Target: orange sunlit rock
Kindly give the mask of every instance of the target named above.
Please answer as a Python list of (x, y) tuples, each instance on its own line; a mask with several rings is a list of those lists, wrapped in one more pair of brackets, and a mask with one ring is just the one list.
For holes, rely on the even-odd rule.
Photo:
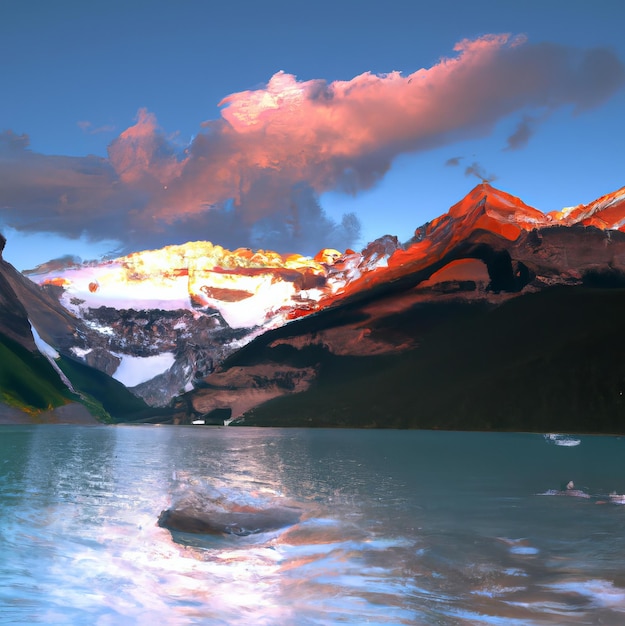
[(512, 223), (501, 222), (488, 215), (481, 215), (476, 221), (474, 225), (475, 230), (479, 229), (499, 235), (510, 241), (516, 241), (524, 229), (516, 224)]
[(254, 294), (248, 291), (206, 286), (202, 286), (201, 291), (209, 298), (219, 300), (226, 302), (237, 302), (252, 297)]
[(564, 226), (579, 224), (586, 226), (594, 226), (603, 230), (607, 229), (624, 230), (625, 224), (625, 186), (613, 192), (605, 195), (586, 205), (582, 204), (549, 213), (549, 215), (553, 220)]
[(327, 248), (320, 250), (314, 258), (315, 262), (323, 263), (327, 265), (333, 265), (343, 256), (338, 250)]
[(483, 261), (476, 259), (460, 259), (453, 261), (431, 275), (429, 279), (420, 283), (420, 287), (430, 286), (437, 283), (451, 281), (478, 281), (487, 283), (489, 279), (488, 271), (486, 265)]
[(55, 278), (46, 279), (40, 283), (43, 285), (51, 285), (55, 286), (64, 287), (68, 285), (69, 284), (69, 280), (59, 277), (53, 277)]
[[(506, 248), (511, 242), (521, 242), (528, 232), (555, 226), (592, 226), (599, 229), (625, 229), (625, 187), (589, 203), (546, 214), (526, 204), (516, 197), (493, 187), (487, 183), (480, 183), (445, 214), (418, 228), (412, 241), (402, 246), (395, 236), (386, 235), (370, 243), (360, 252), (323, 249), (313, 258), (297, 254), (281, 254), (270, 250), (239, 248), (232, 251), (207, 241), (198, 241), (135, 253), (94, 266), (55, 269), (41, 276), (40, 282), (60, 286), (83, 300), (87, 284), (90, 293), (98, 295), (98, 302), (112, 294), (121, 299), (152, 298), (165, 302), (172, 297), (185, 306), (217, 308), (229, 324), (277, 325), (324, 309), (365, 289), (383, 285), (411, 276), (415, 284), (428, 285), (457, 280), (486, 281), (484, 264), (480, 261), (448, 261), (464, 256), (479, 256), (478, 248), (483, 245)], [(552, 266), (572, 272), (576, 268), (561, 265), (559, 247), (551, 250)], [(479, 277), (451, 277), (450, 272), (470, 267)], [(535, 259), (523, 257), (523, 262), (529, 271), (534, 271)], [(247, 309), (259, 312), (254, 319), (247, 315)]]

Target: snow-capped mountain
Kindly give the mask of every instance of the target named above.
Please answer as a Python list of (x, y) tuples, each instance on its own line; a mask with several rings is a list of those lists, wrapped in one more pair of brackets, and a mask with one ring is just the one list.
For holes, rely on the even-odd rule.
[[(325, 249), (313, 258), (246, 249), (230, 250), (202, 241), (136, 253), (110, 261), (54, 268), (48, 265), (29, 272), (29, 277), (57, 297), (67, 312), (83, 322), (93, 339), (63, 346), (74, 357), (111, 375), (154, 406), (163, 406), (182, 393), (219, 379), (221, 363), (254, 339), (311, 315), (351, 306), (360, 300), (385, 299), (388, 293), (403, 294), (401, 308), (462, 291), (464, 298), (499, 302), (513, 295), (560, 284), (581, 284), (598, 274), (625, 272), (625, 251), (619, 230), (625, 230), (625, 187), (586, 205), (545, 214), (514, 197), (483, 182), (444, 215), (418, 228), (412, 240), (402, 245), (394, 236), (383, 236), (360, 252)], [(382, 341), (364, 325), (358, 328), (326, 329), (319, 333), (334, 349), (349, 354), (380, 354), (414, 345), (415, 339), (406, 336)], [(266, 392), (274, 376), (282, 377), (292, 389), (302, 389), (315, 372), (271, 371), (264, 372)], [(193, 409), (196, 414), (223, 404), (226, 400)], [(216, 387), (239, 385), (222, 381)], [(201, 389), (196, 396), (207, 396)]]
[(245, 249), (230, 251), (209, 242), (196, 242), (136, 253), (107, 262), (52, 269), (45, 267), (28, 272), (30, 278), (58, 297), (63, 306), (100, 336), (100, 345), (105, 345), (108, 353), (77, 345), (71, 348), (73, 355), (108, 373), (154, 405), (166, 405), (174, 395), (189, 389), (227, 356), (263, 332), (325, 307), (335, 299), (352, 280), (383, 265), (400, 244), (388, 236), (373, 244), (361, 254), (324, 249), (314, 258)]
[(133, 395), (120, 383), (111, 379), (101, 372), (66, 358), (72, 349), (85, 350), (88, 345), (93, 353), (101, 349), (100, 335), (92, 331), (41, 288), (24, 276), (2, 258), (5, 239), (0, 234), (0, 422), (36, 423), (45, 422), (96, 423), (95, 415), (101, 420), (131, 420), (154, 416), (158, 411), (152, 409)]

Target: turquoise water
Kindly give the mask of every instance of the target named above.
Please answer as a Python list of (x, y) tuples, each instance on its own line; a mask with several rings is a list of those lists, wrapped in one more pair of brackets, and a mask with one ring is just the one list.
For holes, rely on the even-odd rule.
[[(0, 622), (15, 624), (265, 624), (269, 625), (346, 624), (625, 624), (625, 507), (610, 493), (625, 493), (625, 439), (581, 436), (567, 441), (538, 435), (400, 431), (310, 430), (142, 426), (5, 426), (0, 431)], [(173, 533), (155, 524), (162, 510), (187, 502), (204, 503), (208, 510), (262, 509), (285, 505), (302, 509), (301, 521), (291, 527), (243, 536), (203, 536)], [(572, 479), (577, 489), (559, 491)]]

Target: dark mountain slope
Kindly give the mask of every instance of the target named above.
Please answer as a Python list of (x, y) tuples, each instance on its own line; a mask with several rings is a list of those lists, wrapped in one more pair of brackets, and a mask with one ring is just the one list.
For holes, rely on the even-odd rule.
[(537, 430), (564, 429), (610, 432), (623, 431), (621, 387), (625, 372), (617, 355), (623, 347), (619, 334), (625, 286), (625, 233), (618, 231), (625, 212), (623, 189), (570, 213), (546, 215), (506, 193), (482, 183), (444, 215), (418, 229), (406, 248), (396, 248), (385, 265), (360, 273), (316, 313), (261, 336), (230, 357), (194, 391), (183, 397), (176, 410), (181, 423), (218, 409), (231, 408), (234, 419), (242, 416), (245, 424)]
[[(590, 289), (583, 287), (560, 287), (513, 299), (494, 309), (469, 303), (450, 303), (443, 318), (435, 305), (413, 311), (415, 327), (427, 320), (432, 324), (422, 336), (419, 347), (398, 355), (360, 358), (336, 356), (328, 353), (313, 356), (319, 366), (318, 379), (307, 391), (275, 399), (246, 413), (243, 422), (249, 425), (436, 428), (481, 430), (485, 429), (530, 431), (625, 432), (625, 360), (621, 358), (625, 347), (625, 338), (620, 330), (625, 313), (625, 291), (621, 289)], [(267, 358), (290, 359), (285, 351), (280, 355), (265, 347)]]
[(18, 298), (11, 284), (11, 281), (7, 278), (4, 265), (8, 265), (2, 259), (2, 251), (6, 243), (6, 239), (0, 234), (0, 333), (28, 349), (35, 349), (35, 345), (28, 321), (28, 316), (25, 308)]
[(68, 350), (71, 346), (84, 345), (85, 337), (90, 332), (83, 323), (65, 309), (43, 289), (20, 273), (10, 264), (2, 259), (1, 252), (4, 247), (5, 239), (0, 234), (0, 304), (2, 304), (2, 317), (0, 321), (0, 331), (6, 333), (2, 326), (5, 321), (10, 310), (14, 310), (16, 315), (21, 318), (21, 329), (25, 328), (26, 344), (30, 341), (30, 345), (34, 347), (28, 319), (32, 321), (42, 338), (49, 344), (62, 351)]

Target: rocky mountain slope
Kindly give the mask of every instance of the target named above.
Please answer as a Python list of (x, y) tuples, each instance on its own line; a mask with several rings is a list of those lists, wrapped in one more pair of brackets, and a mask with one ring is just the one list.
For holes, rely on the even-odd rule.
[[(217, 408), (231, 408), (233, 423), (267, 425), (405, 427), (537, 430), (571, 429), (594, 432), (622, 432), (625, 428), (625, 366), (620, 358), (620, 326), (625, 307), (625, 232), (575, 223), (561, 226), (559, 216), (543, 215), (502, 192), (481, 184), (443, 217), (417, 231), (414, 242), (392, 254), (387, 265), (347, 286), (341, 298), (317, 314), (263, 335), (225, 361), (205, 382), (205, 387), (183, 396), (178, 403), (178, 420), (201, 419)], [(601, 219), (600, 210), (609, 208), (616, 219), (606, 224), (620, 228), (615, 204), (625, 216), (622, 190), (595, 203), (594, 220)]]
[[(592, 407), (599, 430), (620, 425), (620, 365), (613, 363), (617, 318), (604, 310), (619, 311), (625, 272), (625, 188), (587, 204), (546, 215), (488, 184), (480, 184), (443, 216), (417, 229), (412, 240), (402, 245), (392, 236), (381, 237), (360, 252), (323, 250), (314, 258), (243, 249), (229, 251), (205, 241), (138, 253), (102, 264), (39, 268), (29, 274), (96, 338), (68, 347), (73, 356), (112, 375), (154, 406), (172, 405), (175, 423), (232, 419), (231, 423), (476, 428), (550, 428), (560, 415)], [(582, 402), (575, 394), (586, 388), (588, 398), (602, 398), (599, 417), (592, 402)], [(574, 386), (565, 399), (556, 365)], [(576, 423), (584, 430), (593, 430), (590, 417), (579, 416)]]
[(137, 253), (104, 263), (65, 267), (44, 266), (28, 272), (31, 279), (39, 284), (92, 333), (97, 335), (88, 346), (81, 343), (70, 348), (74, 356), (114, 377), (151, 405), (166, 406), (172, 398), (193, 388), (228, 356), (262, 333), (324, 308), (341, 297), (349, 283), (385, 264), (388, 258), (400, 246), (395, 237), (385, 237), (371, 244), (361, 253), (324, 249), (313, 259), (296, 255), (280, 255), (274, 252), (243, 249), (229, 251), (208, 242), (195, 242)]
[(122, 385), (105, 374), (73, 358), (71, 350), (89, 345), (97, 346), (100, 340), (98, 336), (38, 286), (18, 272), (14, 267), (2, 259), (2, 251), (6, 242), (0, 234), (0, 423), (40, 423), (44, 422), (81, 423), (97, 423), (96, 417), (103, 421), (132, 420), (154, 415), (155, 411), (133, 395)]

